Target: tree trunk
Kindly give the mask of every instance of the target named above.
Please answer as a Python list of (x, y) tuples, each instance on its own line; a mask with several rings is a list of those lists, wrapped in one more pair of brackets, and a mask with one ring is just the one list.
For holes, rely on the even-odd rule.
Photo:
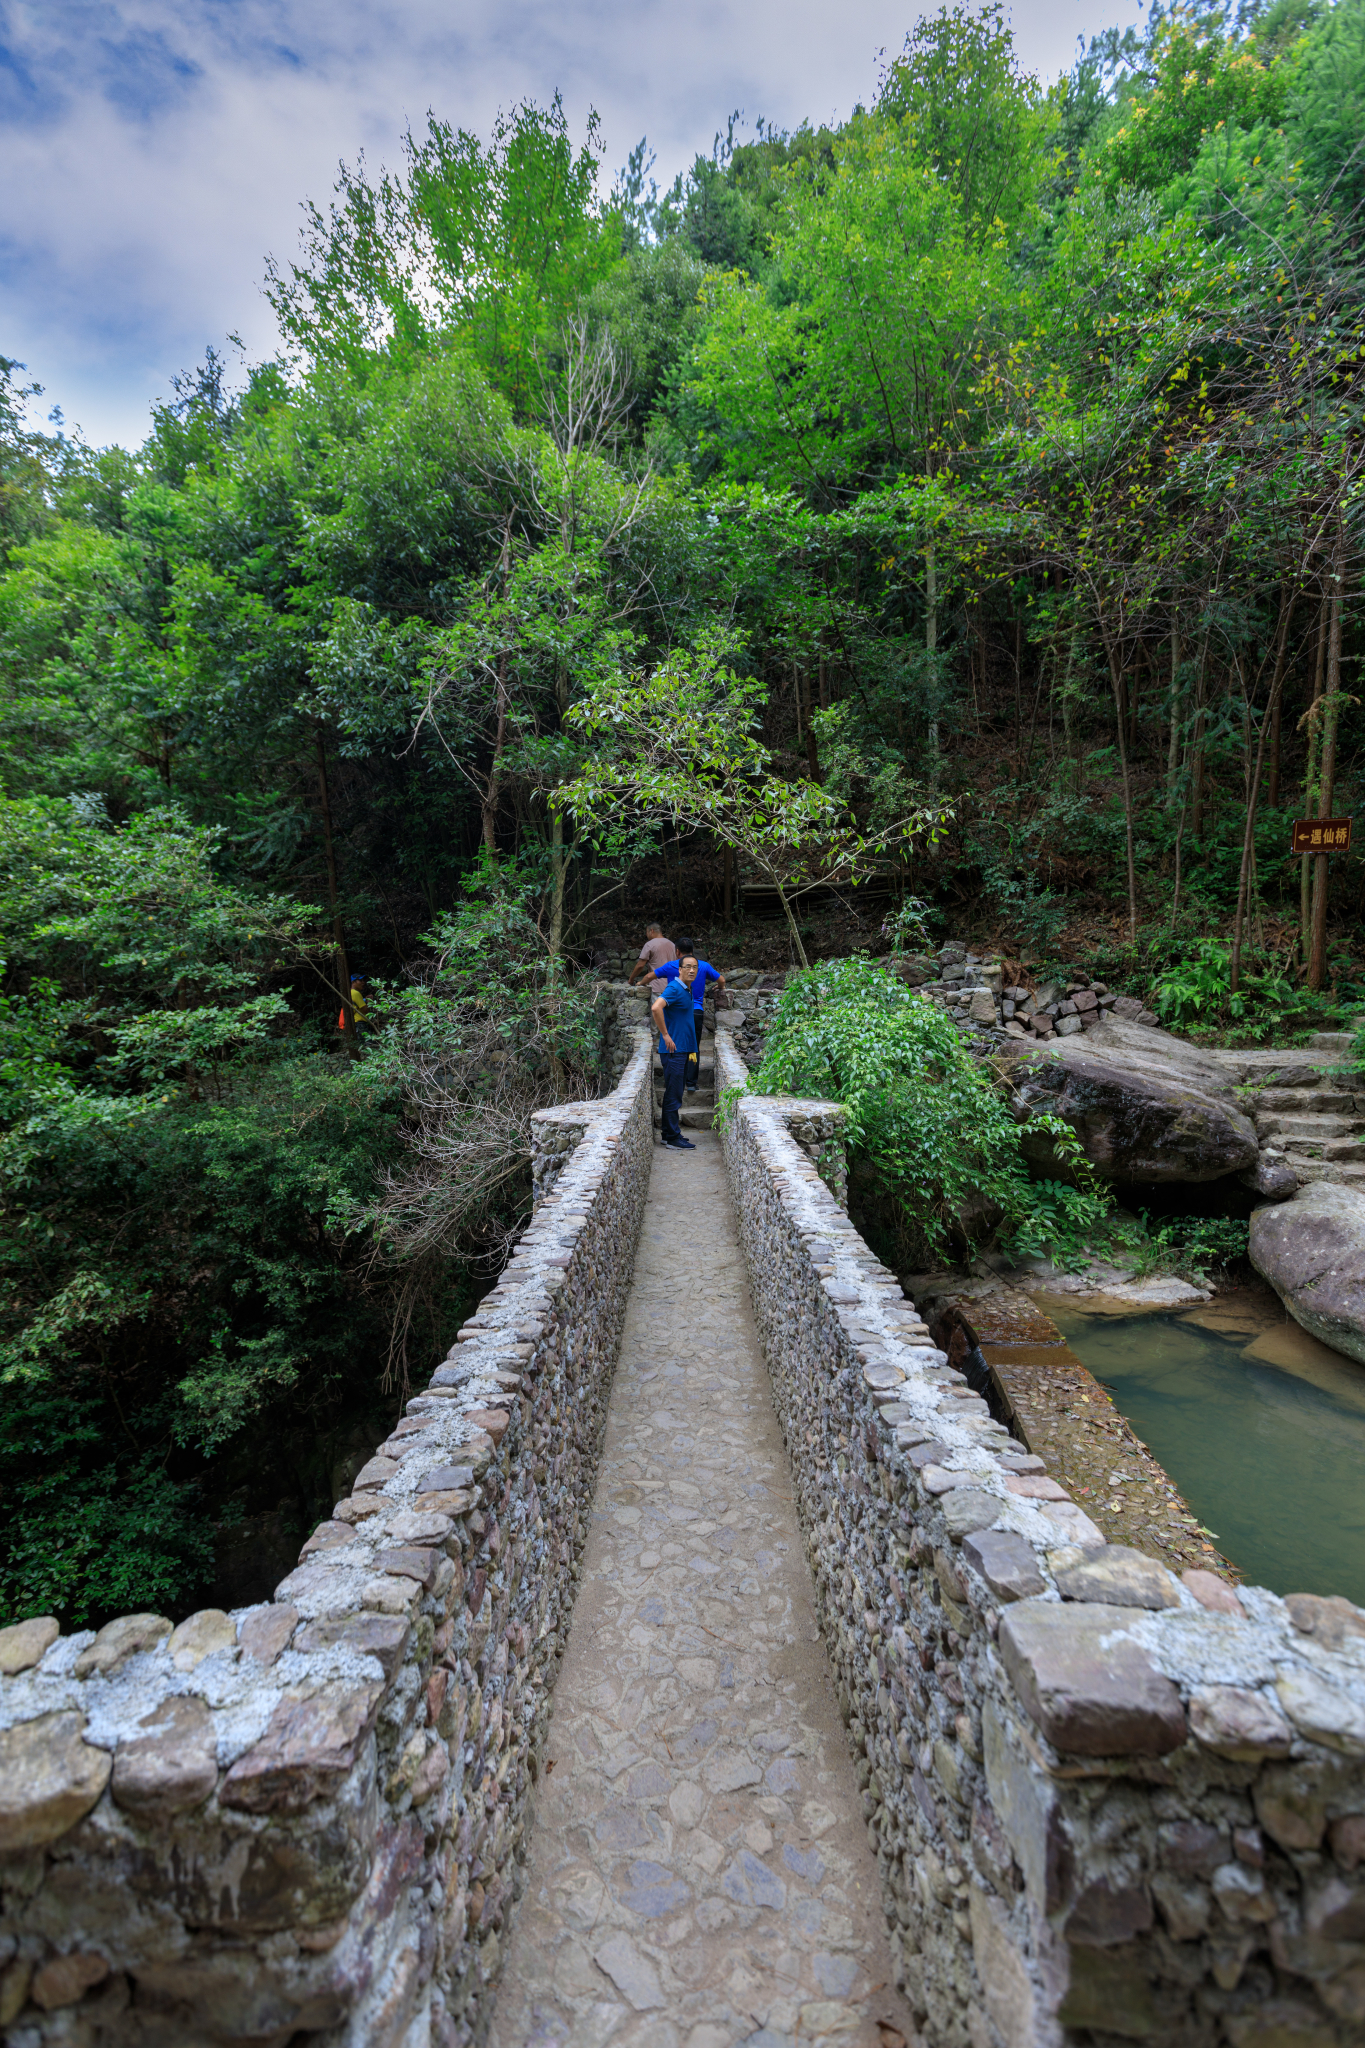
[[(1282, 687), (1274, 696), (1271, 721), (1269, 783), (1267, 798), (1269, 809), (1278, 808), (1280, 790), (1283, 692)], [(1288, 606), (1288, 614), (1292, 619), (1293, 599), (1291, 594)], [(1287, 647), (1288, 627), (1286, 623), (1285, 642)], [(1283, 652), (1279, 658), (1283, 663)]]
[(1178, 624), (1173, 624), (1171, 635), (1171, 669), (1169, 711), (1170, 720), (1166, 777), (1167, 804), (1174, 804), (1179, 770), (1180, 704), (1179, 677), (1180, 641)]
[(552, 970), (558, 968), (562, 947), (567, 859), (564, 840), (563, 811), (557, 806), (553, 806), (551, 825), (551, 910), (549, 944), (549, 953)]
[(1204, 791), (1204, 738), (1206, 715), (1208, 635), (1206, 635), (1200, 656), (1195, 689), (1195, 719), (1191, 747), (1191, 835), (1197, 840), (1202, 839)]
[[(1341, 558), (1339, 551), (1335, 562), (1330, 602), (1326, 670), (1326, 693), (1322, 714), (1323, 725), (1318, 816), (1324, 819), (1331, 815), (1334, 792), (1336, 739), (1341, 699), (1342, 597)], [(1311, 947), (1307, 986), (1320, 992), (1325, 982), (1329, 856), (1321, 854), (1315, 856)]]
[(1236, 993), (1239, 989), (1245, 917), (1254, 864), (1255, 826), (1268, 728), (1273, 718), (1278, 733), (1278, 711), (1282, 686), (1290, 616), (1292, 609), (1292, 594), (1286, 591), (1282, 598), (1280, 625), (1277, 637), (1275, 662), (1266, 714), (1262, 720), (1254, 764), (1249, 781), (1236, 913), (1230, 963), (1230, 991)]
[(1106, 633), (1105, 641), (1116, 713), (1116, 728), (1122, 776), (1125, 811), (1130, 943), (1136, 945), (1137, 921), (1137, 902), (1133, 802), (1128, 752), (1124, 729), (1124, 705), (1118, 646), (1110, 641)]
[[(492, 760), (481, 806), (482, 838), (488, 859), (492, 862), (496, 859), (496, 817), (501, 781), (501, 764), (505, 741), (507, 713), (506, 669), (507, 651), (505, 645), (499, 652), (496, 671), (496, 733)], [(510, 549), (510, 523), (505, 530), (500, 565), (502, 597), (505, 603)]]
[(727, 843), (723, 850), (723, 917), (727, 930), (732, 923), (734, 862), (733, 850)]
[[(809, 776), (812, 781), (820, 783), (822, 779), (816, 737), (811, 718), (811, 684), (808, 672), (804, 679), (806, 698), (805, 738)], [(823, 672), (823, 661), (820, 665)]]
[(931, 709), (928, 727), (929, 752), (936, 772), (940, 751), (940, 724), (938, 715), (936, 662), (931, 658), (937, 655), (937, 589), (935, 544), (931, 541), (926, 549), (926, 652), (931, 657), (928, 667)]
[[(1325, 590), (1319, 602), (1312, 695), (1307, 716), (1307, 753), (1305, 769), (1303, 817), (1310, 818), (1314, 815), (1317, 798), (1317, 769), (1320, 735), (1317, 707), (1322, 695), (1327, 634), (1326, 629), (1328, 602)], [(1312, 923), (1311, 910), (1312, 858), (1306, 854), (1300, 857), (1300, 938), (1302, 963), (1306, 974), (1311, 950)]]
[(496, 692), (497, 725), (493, 756), (482, 802), (482, 840), (490, 862), (496, 859), (495, 828), (501, 778), (501, 763), (505, 740), (507, 708), (505, 674), (506, 654), (505, 649), (498, 657)]
[(774, 884), (790, 931), (791, 939), (801, 967), (808, 968), (809, 962), (789, 903), (780, 881), (774, 876)]
[(352, 1057), (358, 1052), (353, 1005), (351, 1000), (349, 967), (339, 906), (338, 876), (333, 837), (323, 728), (320, 723), (315, 730), (318, 772), (330, 906), (341, 1012), (343, 1042)]

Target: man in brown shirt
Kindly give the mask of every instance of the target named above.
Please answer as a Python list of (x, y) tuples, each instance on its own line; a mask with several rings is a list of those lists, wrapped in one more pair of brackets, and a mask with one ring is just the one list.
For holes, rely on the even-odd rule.
[(629, 976), (629, 986), (646, 977), (659, 975), (665, 964), (678, 960), (678, 950), (674, 942), (663, 936), (661, 928), (657, 923), (647, 926), (645, 943)]

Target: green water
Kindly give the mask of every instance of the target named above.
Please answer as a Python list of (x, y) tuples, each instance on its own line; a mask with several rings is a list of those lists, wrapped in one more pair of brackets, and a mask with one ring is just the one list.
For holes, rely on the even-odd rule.
[[(1101, 1382), (1247, 1581), (1278, 1591), (1340, 1594), (1365, 1605), (1365, 1368), (1318, 1345), (1293, 1328), (1269, 1330), (1248, 1347), (1249, 1331), (1218, 1335), (1176, 1315), (1105, 1316), (1051, 1311), (1072, 1348)], [(1248, 1355), (1249, 1348), (1271, 1349), (1283, 1362)]]

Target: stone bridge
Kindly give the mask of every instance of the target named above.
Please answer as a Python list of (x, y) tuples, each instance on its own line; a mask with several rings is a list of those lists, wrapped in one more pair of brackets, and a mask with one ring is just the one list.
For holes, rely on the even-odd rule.
[[(810, 2041), (941, 2048), (1342, 2048), (1365, 2041), (1365, 1615), (1344, 1601), (1240, 1589), (1113, 1546), (968, 1388), (843, 1213), (839, 1111), (832, 1105), (742, 1096), (690, 1155), (655, 1153), (653, 1051), (626, 1005), (613, 1020), (615, 1092), (538, 1118), (535, 1220), (501, 1279), (267, 1605), (181, 1621), (136, 1614), (72, 1637), (39, 1620), (0, 1633), (0, 2029), (9, 2048), (186, 2048), (313, 2043), (360, 2048), (774, 2047)], [(722, 1092), (746, 1077), (724, 1029), (713, 1057)]]

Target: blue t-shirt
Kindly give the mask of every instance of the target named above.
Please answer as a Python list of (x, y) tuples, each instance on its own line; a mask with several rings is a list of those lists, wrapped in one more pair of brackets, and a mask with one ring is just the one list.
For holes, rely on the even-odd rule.
[(694, 1053), (697, 1049), (691, 991), (680, 979), (670, 979), (663, 991), (665, 1029), (679, 1052)]
[(691, 992), (694, 1009), (699, 1011), (704, 1008), (706, 988), (710, 982), (720, 982), (721, 976), (706, 960), (699, 960), (697, 974), (691, 986)]

